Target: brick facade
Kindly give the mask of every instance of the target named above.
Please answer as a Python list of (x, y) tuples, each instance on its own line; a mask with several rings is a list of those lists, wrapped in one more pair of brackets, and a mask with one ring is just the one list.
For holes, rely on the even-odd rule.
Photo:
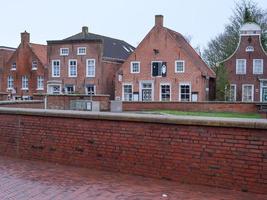
[[(261, 30), (259, 26), (253, 23), (249, 23), (242, 26), (240, 33), (240, 41), (236, 50), (234, 54), (226, 60), (222, 62), (226, 68), (228, 75), (229, 82), (232, 86), (232, 94), (230, 97), (230, 101), (256, 101), (267, 102), (267, 67), (267, 55), (263, 48), (261, 44)], [(244, 74), (238, 74), (237, 69), (237, 63), (239, 59), (245, 60), (246, 70)], [(262, 72), (258, 73), (254, 72), (253, 69), (255, 59), (262, 60)], [(245, 90), (245, 86), (251, 87), (251, 92), (249, 92), (247, 96)], [(250, 95), (252, 97), (246, 97)]]
[(117, 114), (89, 114), (85, 112), (75, 112), (35, 111), (0, 108), (0, 154), (19, 158), (44, 160), (59, 163), (119, 172), (178, 181), (185, 183), (210, 185), (211, 186), (267, 194), (267, 131), (266, 121), (240, 120), (193, 119), (189, 120), (185, 117), (171, 117)]
[[(155, 21), (155, 25), (152, 29), (146, 36), (136, 49), (123, 64), (117, 75), (116, 82), (116, 88), (115, 93), (116, 99), (141, 101), (159, 101), (163, 100), (172, 101), (190, 101), (193, 99), (196, 101), (203, 101), (214, 95), (208, 93), (213, 90), (208, 88), (212, 85), (215, 76), (213, 71), (202, 61), (200, 57), (184, 38), (182, 35), (163, 26), (163, 16), (156, 16)], [(164, 73), (154, 76), (154, 68), (159, 65), (163, 68), (165, 66)], [(184, 62), (184, 70), (180, 71), (176, 71), (176, 61)], [(166, 87), (160, 85), (168, 85), (169, 89), (164, 96), (162, 95), (163, 91), (160, 87)], [(135, 71), (132, 71), (133, 62), (139, 64), (139, 70)], [(182, 94), (183, 88), (185, 85), (190, 87), (186, 94)], [(160, 63), (153, 63), (156, 61), (160, 61)], [(125, 88), (125, 87), (127, 87), (128, 93)], [(189, 95), (185, 97), (184, 95)]]

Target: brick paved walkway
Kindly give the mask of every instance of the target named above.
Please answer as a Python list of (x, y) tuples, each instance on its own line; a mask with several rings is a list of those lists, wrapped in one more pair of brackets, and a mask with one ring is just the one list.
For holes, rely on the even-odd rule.
[(33, 199), (44, 200), (71, 200), (73, 199), (78, 200), (82, 199), (91, 200), (116, 200), (158, 200), (156, 199), (187, 200), (267, 200), (267, 195), (259, 195), (226, 190), (201, 186), (185, 185), (163, 180), (158, 180), (134, 176), (92, 170), (72, 167), (37, 161), (27, 161), (3, 157), (0, 157), (0, 200), (8, 199), (29, 200)]

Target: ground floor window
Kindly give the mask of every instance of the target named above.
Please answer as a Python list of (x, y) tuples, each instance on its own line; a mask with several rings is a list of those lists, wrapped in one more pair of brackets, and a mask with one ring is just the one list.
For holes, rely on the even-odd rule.
[(191, 85), (187, 83), (183, 83), (179, 85), (180, 93), (180, 95), (179, 100), (182, 101), (191, 101)]
[(170, 101), (171, 97), (170, 86), (169, 84), (161, 84), (160, 88), (161, 100), (162, 101)]
[(231, 84), (230, 86), (229, 95), (229, 101), (236, 101), (236, 85), (235, 84)]
[(90, 84), (86, 85), (86, 94), (89, 95), (95, 95), (96, 93), (96, 88), (94, 84)]
[(66, 94), (73, 94), (75, 91), (75, 89), (74, 85), (70, 84), (66, 84), (64, 88)]
[(53, 94), (60, 94), (61, 92), (61, 86), (59, 85), (48, 85), (48, 93)]
[(124, 84), (123, 87), (123, 101), (132, 101), (133, 99), (133, 89), (131, 84)]
[(247, 84), (243, 84), (245, 85), (242, 85), (242, 101), (245, 102), (251, 102), (253, 101), (254, 91), (254, 85)]
[(150, 82), (144, 82), (142, 83), (141, 84), (141, 89), (142, 101), (153, 101), (153, 84)]

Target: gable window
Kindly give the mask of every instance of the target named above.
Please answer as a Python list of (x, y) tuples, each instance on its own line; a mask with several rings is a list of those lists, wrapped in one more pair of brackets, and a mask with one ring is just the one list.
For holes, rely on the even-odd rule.
[(78, 47), (77, 50), (77, 55), (86, 55), (86, 47)]
[(253, 102), (254, 96), (254, 85), (248, 84), (243, 84), (242, 87), (242, 101), (245, 102)]
[(166, 77), (167, 73), (167, 64), (166, 62), (158, 61), (153, 61), (152, 64), (152, 76), (154, 77), (158, 77), (158, 76), (162, 77)]
[(161, 83), (160, 88), (161, 86), (160, 91), (161, 89), (160, 94), (161, 98), (160, 96), (161, 101), (170, 101), (171, 99), (171, 97), (170, 84), (162, 84)]
[(69, 48), (60, 48), (60, 56), (68, 56), (69, 54)]
[(86, 74), (87, 77), (95, 77), (95, 59), (87, 59)]
[(14, 70), (16, 70), (16, 63), (12, 63), (11, 68), (12, 72)]
[(188, 83), (182, 83), (179, 85), (180, 93), (179, 100), (182, 101), (191, 101), (191, 85)]
[(263, 74), (263, 59), (253, 59), (253, 74)]
[(230, 91), (229, 97), (229, 101), (236, 101), (236, 85), (235, 84), (231, 84), (230, 86), (230, 90), (229, 93)]
[(86, 85), (86, 94), (91, 95), (95, 95), (96, 91), (96, 88), (94, 84), (90, 84)]
[(69, 60), (69, 77), (77, 77), (77, 60)]
[(33, 62), (32, 60), (32, 70), (37, 70), (38, 63), (35, 59)]
[(140, 73), (140, 62), (131, 62), (131, 73)]
[(254, 52), (254, 47), (253, 46), (250, 46), (246, 47), (246, 52)]
[(52, 77), (60, 77), (60, 61), (58, 60), (52, 60)]
[(27, 84), (29, 84), (28, 79), (28, 77), (26, 76), (22, 76), (22, 90), (28, 90), (29, 85)]
[(38, 76), (37, 79), (37, 90), (43, 90), (44, 88), (44, 77), (42, 76)]
[(9, 89), (13, 89), (14, 85), (14, 80), (12, 76), (8, 76), (7, 83), (7, 88)]
[(236, 74), (246, 74), (246, 59), (237, 59), (236, 62)]
[(133, 99), (133, 92), (132, 85), (130, 84), (124, 84), (123, 87), (123, 101), (132, 101)]
[(70, 84), (66, 84), (64, 90), (65, 88), (65, 93), (68, 94), (73, 94), (75, 90), (75, 89), (74, 85)]
[(181, 60), (177, 60), (176, 62), (175, 60), (175, 72), (178, 73), (184, 73), (185, 71), (185, 61)]

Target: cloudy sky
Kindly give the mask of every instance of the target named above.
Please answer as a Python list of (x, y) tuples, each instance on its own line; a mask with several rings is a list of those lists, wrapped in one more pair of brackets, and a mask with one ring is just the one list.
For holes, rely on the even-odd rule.
[[(88, 26), (90, 32), (117, 38), (124, 40), (135, 46), (141, 41), (154, 24), (154, 15), (159, 14), (164, 15), (164, 24), (165, 26), (192, 38), (191, 42), (194, 47), (199, 45), (203, 48), (211, 38), (222, 32), (232, 13), (235, 6), (235, 0), (136, 0), (56, 0), (0, 0), (1, 4), (0, 21), (1, 21), (0, 46), (18, 47), (20, 40), (20, 32), (27, 31), (31, 33), (31, 42), (35, 43), (46, 44), (46, 40), (62, 39), (77, 33), (81, 31), (82, 26)], [(255, 0), (261, 8), (267, 9), (267, 0)]]

